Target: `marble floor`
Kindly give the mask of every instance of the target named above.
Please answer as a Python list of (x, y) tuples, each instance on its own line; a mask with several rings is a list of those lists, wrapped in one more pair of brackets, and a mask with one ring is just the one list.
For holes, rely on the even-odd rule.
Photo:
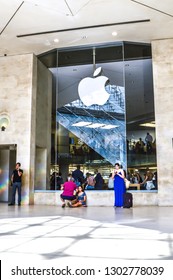
[(61, 207), (51, 206), (9, 206), (5, 203), (0, 203), (0, 252), (1, 258), (16, 258), (38, 260), (73, 259), (86, 261), (88, 259), (93, 260), (97, 259), (108, 260), (173, 260), (173, 207), (136, 207), (128, 209), (109, 207), (97, 207), (77, 208), (73, 209), (69, 208), (62, 209)]

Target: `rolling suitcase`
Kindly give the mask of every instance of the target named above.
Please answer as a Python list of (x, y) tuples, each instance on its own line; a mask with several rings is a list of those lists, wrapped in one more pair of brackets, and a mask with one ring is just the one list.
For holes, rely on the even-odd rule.
[(123, 201), (123, 208), (128, 208), (133, 207), (133, 198), (132, 193), (126, 192), (125, 194), (124, 192)]

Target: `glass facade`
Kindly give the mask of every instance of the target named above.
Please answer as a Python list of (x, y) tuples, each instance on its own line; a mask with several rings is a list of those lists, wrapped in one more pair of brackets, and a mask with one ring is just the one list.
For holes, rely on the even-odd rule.
[[(157, 190), (157, 184), (156, 144), (155, 133), (154, 102), (153, 86), (151, 49), (150, 45), (141, 44), (122, 43), (103, 46), (97, 46), (85, 48), (63, 49), (56, 51), (56, 61), (53, 66), (49, 67), (53, 74), (54, 84), (53, 91), (52, 120), (52, 136), (51, 167), (50, 169), (51, 177), (49, 189), (55, 190), (60, 189), (58, 172), (62, 177), (64, 182), (68, 174), (75, 170), (78, 164), (85, 176), (89, 173), (95, 176), (96, 170), (102, 175), (103, 181), (99, 188), (101, 190), (109, 189), (108, 183), (110, 174), (114, 168), (114, 164), (117, 162), (121, 164), (131, 182), (130, 188), (136, 190)], [(152, 173), (152, 180), (155, 187), (148, 188), (145, 179), (148, 172)]]
[[(133, 44), (124, 44), (124, 58), (125, 85), (126, 107), (126, 114), (127, 154), (127, 164), (128, 168), (127, 171), (130, 180), (132, 184), (140, 183), (139, 190), (156, 191), (157, 189), (157, 173), (156, 150), (155, 122), (154, 99), (153, 85), (152, 64), (151, 49), (149, 45), (140, 45), (138, 50), (138, 45), (133, 48)], [(130, 189), (137, 189), (134, 185)]]

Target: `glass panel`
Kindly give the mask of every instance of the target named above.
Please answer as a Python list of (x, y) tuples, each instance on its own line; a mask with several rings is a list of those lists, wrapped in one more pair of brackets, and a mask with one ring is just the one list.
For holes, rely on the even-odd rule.
[[(157, 174), (156, 151), (155, 121), (154, 108), (154, 95), (153, 90), (152, 67), (152, 61), (151, 57), (145, 58), (132, 57), (134, 59), (126, 59), (125, 64), (125, 74), (126, 96), (126, 114), (127, 136), (127, 159), (128, 173), (131, 183), (140, 183), (145, 182), (140, 186), (140, 190), (157, 190)], [(130, 187), (132, 189), (136, 189), (135, 184)], [(150, 184), (146, 182), (150, 181), (155, 184)], [(148, 179), (145, 181), (143, 180)]]
[[(72, 61), (74, 64), (74, 55), (76, 58), (76, 65), (71, 65), (71, 61), (64, 64), (69, 66), (62, 67), (62, 58), (60, 59), (61, 65), (57, 70), (52, 71), (57, 80), (58, 89), (57, 92), (57, 110), (56, 114), (57, 130), (57, 136), (56, 141), (57, 145), (56, 158), (57, 161), (54, 167), (52, 164), (52, 169), (62, 173), (64, 181), (68, 174), (72, 172), (78, 164), (86, 177), (87, 172), (96, 175), (96, 169), (102, 175), (103, 181), (101, 185), (95, 187), (95, 189), (108, 189), (108, 179), (115, 163), (120, 162), (125, 170), (127, 166), (126, 159), (126, 136), (125, 113), (125, 99), (124, 76), (124, 65), (122, 57), (122, 49), (120, 45), (109, 48), (97, 48), (90, 52), (90, 60), (94, 62), (82, 65), (81, 55), (78, 57), (81, 61), (77, 61), (77, 56), (72, 53)], [(83, 56), (86, 53), (82, 50)], [(87, 56), (89, 61), (88, 53), (87, 49)]]
[[(59, 178), (54, 172), (62, 173), (63, 180), (79, 165), (85, 176), (88, 172), (96, 176), (95, 170), (99, 171), (103, 178), (103, 184), (97, 189), (109, 189), (108, 184), (108, 179), (115, 163), (119, 162), (127, 172), (132, 184), (129, 189), (146, 191), (148, 187), (144, 184), (135, 186), (139, 173), (141, 178), (140, 182), (144, 181), (146, 172), (150, 178), (151, 173), (147, 173), (148, 169), (155, 175), (153, 178), (154, 188), (148, 191), (156, 191), (157, 187), (156, 139), (155, 134), (154, 99), (152, 73), (151, 46), (147, 44), (120, 43), (112, 46), (102, 46), (69, 50), (59, 50), (57, 56), (58, 64), (58, 68), (51, 68), (54, 79), (52, 114), (52, 155), (51, 174), (56, 175), (52, 177), (51, 189), (60, 189)], [(147, 132), (152, 136), (152, 143), (146, 141)], [(99, 78), (102, 84), (99, 90), (100, 85)]]

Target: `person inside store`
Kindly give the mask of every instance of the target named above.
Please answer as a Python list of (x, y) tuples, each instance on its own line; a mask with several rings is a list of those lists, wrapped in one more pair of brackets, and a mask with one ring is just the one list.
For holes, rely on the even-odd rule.
[(86, 173), (86, 179), (84, 185), (85, 185), (85, 189), (87, 190), (91, 190), (95, 189), (95, 181), (94, 177), (91, 173), (87, 172), (89, 173)]
[(132, 179), (131, 179), (133, 184), (138, 184), (142, 183), (142, 179), (138, 171), (134, 171), (134, 174), (132, 175)]
[(138, 138), (140, 139), (136, 142), (135, 149), (135, 153), (140, 154), (144, 154), (144, 148), (145, 144), (143, 140), (141, 139), (143, 138)]
[(8, 206), (15, 205), (15, 201), (16, 191), (18, 192), (18, 206), (21, 206), (21, 193), (22, 179), (23, 171), (24, 170), (20, 169), (21, 165), (21, 163), (17, 162), (16, 165), (15, 169), (13, 170), (11, 178), (12, 188), (12, 198), (11, 203), (7, 204), (10, 205)]
[(112, 177), (112, 173), (109, 174), (108, 185), (108, 189), (113, 189), (114, 187), (114, 179)]
[(76, 199), (76, 192), (77, 186), (74, 181), (74, 177), (73, 179), (72, 174), (69, 174), (67, 180), (63, 185), (61, 188), (61, 190), (63, 190), (62, 194), (60, 194), (60, 198), (62, 202), (62, 207), (63, 209), (66, 205), (66, 199), (67, 201), (71, 201), (75, 199)]
[(153, 174), (153, 180), (152, 178), (153, 182), (153, 183), (155, 187), (156, 190), (157, 188), (157, 172), (156, 170)]
[(141, 184), (146, 190), (150, 190), (155, 188), (155, 186), (153, 182), (153, 178), (154, 174), (148, 169), (144, 177), (144, 179), (142, 183)]
[(94, 176), (95, 184), (95, 189), (98, 190), (102, 190), (104, 181), (102, 176), (100, 172), (99, 172), (97, 168), (94, 173), (95, 173), (95, 178)]
[(51, 175), (50, 178), (50, 190), (55, 190), (56, 174), (55, 170)]
[(115, 168), (112, 174), (112, 178), (114, 179), (114, 198), (115, 196), (114, 205), (116, 207), (123, 207), (123, 198), (124, 194), (126, 191), (125, 183), (124, 180), (125, 176), (124, 171), (121, 167), (119, 163), (116, 163), (115, 166)]
[(151, 154), (153, 149), (152, 147), (153, 137), (152, 136), (148, 131), (147, 134), (145, 138), (147, 153), (150, 154)]
[(85, 207), (87, 206), (86, 202), (87, 204), (87, 196), (82, 186), (79, 186), (77, 190), (77, 198), (76, 196), (77, 200), (76, 203), (73, 204), (73, 203), (68, 202), (68, 206), (71, 208), (76, 207), (81, 207), (81, 206)]
[(77, 165), (77, 168), (72, 172), (72, 176), (74, 179), (77, 186), (79, 186), (83, 184), (84, 180), (84, 175), (82, 171), (80, 169), (80, 165)]
[(63, 185), (64, 181), (63, 183), (62, 173), (60, 172), (58, 172), (56, 178), (56, 189), (58, 190), (62, 189), (60, 188), (64, 186)]

